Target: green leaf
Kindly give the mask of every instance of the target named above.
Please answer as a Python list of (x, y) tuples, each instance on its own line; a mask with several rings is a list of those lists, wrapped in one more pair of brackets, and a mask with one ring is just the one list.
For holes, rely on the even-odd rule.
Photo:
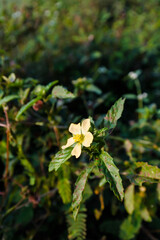
[(141, 216), (143, 220), (147, 222), (151, 222), (152, 220), (152, 219), (148, 210), (145, 206), (142, 210), (141, 208)]
[(133, 94), (124, 94), (123, 96), (124, 98), (133, 100), (137, 99), (137, 95)]
[(76, 186), (73, 194), (72, 209), (73, 207), (73, 216), (75, 220), (77, 217), (80, 206), (80, 204), (82, 200), (82, 195), (84, 191), (88, 177), (92, 170), (94, 166), (93, 164), (90, 164), (85, 170), (81, 172), (81, 173), (77, 179), (75, 186)]
[(106, 127), (99, 130), (96, 130), (95, 133), (96, 136), (105, 136), (106, 132), (107, 130), (108, 132), (108, 127)]
[(0, 101), (0, 105), (1, 105), (10, 101), (14, 99), (16, 99), (20, 97), (17, 95), (10, 95), (8, 96), (7, 96), (1, 99)]
[(93, 192), (89, 184), (87, 183), (85, 187), (85, 189), (83, 193), (83, 202), (84, 202), (88, 199), (90, 198), (93, 193)]
[(159, 202), (160, 200), (160, 183), (158, 183), (157, 186), (157, 196)]
[(37, 95), (35, 96), (39, 97), (37, 96), (42, 97), (45, 95), (46, 91), (46, 87), (42, 85), (41, 86), (40, 84), (36, 86), (32, 92), (32, 94)]
[(29, 108), (33, 106), (34, 104), (35, 103), (42, 98), (41, 97), (41, 96), (38, 97), (30, 101), (21, 108), (18, 112), (16, 116), (16, 120), (18, 120), (21, 115)]
[(57, 187), (60, 195), (64, 204), (70, 203), (71, 201), (71, 184), (69, 180), (70, 178), (70, 168), (68, 163), (64, 163), (63, 166), (62, 164), (58, 171), (58, 182)]
[(71, 189), (69, 180), (67, 178), (63, 178), (58, 180), (58, 184), (57, 187), (60, 195), (64, 204), (70, 203), (71, 201)]
[(115, 127), (117, 123), (117, 121), (121, 116), (123, 111), (125, 99), (120, 98), (120, 99), (115, 102), (115, 103), (107, 113), (105, 117), (104, 116), (105, 124), (105, 126), (106, 124), (109, 129), (110, 129)]
[(46, 92), (50, 90), (49, 89), (53, 86), (58, 83), (58, 80), (56, 80), (48, 84), (45, 88), (45, 90)]
[(99, 188), (100, 187), (104, 186), (107, 182), (105, 177), (104, 177), (100, 180), (99, 184)]
[(106, 179), (106, 180), (110, 185), (111, 190), (112, 190), (117, 198), (122, 201), (124, 196), (124, 191), (122, 183), (122, 180), (119, 174), (119, 170), (116, 166), (113, 161), (113, 159), (107, 152), (103, 151), (102, 152), (100, 155), (101, 163), (102, 172), (103, 172)]
[(92, 84), (88, 84), (85, 89), (87, 90), (85, 91), (93, 92), (97, 94), (101, 94), (102, 93), (101, 89), (100, 89), (96, 86)]
[(125, 208), (128, 213), (131, 214), (133, 213), (134, 207), (134, 185), (132, 184), (130, 185), (129, 185), (125, 192), (124, 203)]
[(149, 165), (148, 163), (144, 162), (137, 162), (135, 163), (136, 167), (136, 171), (138, 171), (138, 173), (134, 173), (129, 175), (128, 177), (133, 183), (138, 185), (141, 186), (143, 182), (153, 183), (160, 182), (160, 168), (159, 168), (156, 166)]
[(74, 239), (81, 240), (85, 240), (86, 238), (87, 226), (86, 222), (87, 216), (86, 212), (87, 210), (83, 203), (80, 208), (79, 213), (77, 217), (76, 221), (74, 220), (73, 215), (69, 213), (70, 214), (65, 213), (67, 214), (66, 219), (67, 217), (68, 233), (68, 239), (71, 240), (76, 240)]
[(52, 96), (58, 98), (66, 99), (67, 98), (73, 98), (76, 96), (74, 94), (70, 92), (62, 86), (58, 85), (59, 86), (55, 86), (52, 91)]
[(13, 73), (11, 73), (8, 78), (10, 82), (14, 82), (16, 79), (16, 75)]
[(49, 165), (49, 172), (53, 171), (53, 170), (57, 171), (61, 165), (65, 162), (71, 157), (71, 153), (73, 149), (72, 147), (68, 147), (68, 148), (61, 150), (58, 152), (56, 154), (52, 159)]
[(124, 220), (121, 226), (120, 227), (120, 235), (119, 233), (120, 239), (124, 240), (128, 240), (133, 239), (138, 232), (141, 226), (141, 218), (140, 213), (139, 215), (136, 211), (134, 214), (128, 216), (128, 218)]
[(33, 167), (29, 161), (28, 159), (22, 157), (22, 159), (20, 156), (20, 161), (24, 168), (27, 175), (29, 176), (30, 180), (30, 185), (34, 185), (35, 183), (35, 171)]

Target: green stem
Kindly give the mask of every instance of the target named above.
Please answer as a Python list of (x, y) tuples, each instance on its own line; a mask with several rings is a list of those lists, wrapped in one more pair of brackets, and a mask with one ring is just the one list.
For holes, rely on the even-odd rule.
[[(137, 96), (141, 95), (142, 93), (140, 82), (138, 78), (136, 80), (135, 78), (135, 83), (137, 92)], [(141, 108), (143, 108), (143, 99), (139, 99), (138, 97), (138, 106), (139, 110)], [(138, 116), (139, 120), (141, 117), (141, 113), (139, 113)]]

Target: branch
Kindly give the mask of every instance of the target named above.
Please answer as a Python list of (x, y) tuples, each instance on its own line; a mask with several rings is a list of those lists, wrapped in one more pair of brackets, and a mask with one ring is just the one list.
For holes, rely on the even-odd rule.
[(2, 127), (6, 128), (7, 127), (6, 124), (4, 124), (0, 123), (0, 127)]
[(55, 133), (57, 144), (57, 145), (59, 148), (60, 150), (60, 146), (59, 135), (58, 128), (55, 126), (53, 126), (53, 129)]
[(159, 240), (153, 236), (148, 230), (149, 229), (147, 229), (143, 226), (142, 225), (142, 229), (145, 234), (146, 234), (149, 239), (154, 240)]

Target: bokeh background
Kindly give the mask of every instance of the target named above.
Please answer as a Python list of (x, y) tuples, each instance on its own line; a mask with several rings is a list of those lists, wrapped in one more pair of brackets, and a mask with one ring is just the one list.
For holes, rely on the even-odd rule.
[[(0, 235), (2, 240), (19, 240), (82, 239), (95, 240), (120, 239), (124, 240), (131, 239), (147, 240), (160, 239), (160, 217), (158, 212), (160, 197), (160, 191), (156, 184), (146, 187), (147, 190), (136, 188), (139, 197), (148, 210), (144, 218), (135, 217), (122, 225), (127, 216), (124, 205), (115, 199), (109, 189), (97, 189), (97, 181), (93, 181), (88, 191), (90, 195), (87, 205), (88, 214), (85, 219), (87, 227), (80, 230), (87, 233), (86, 238), (81, 233), (79, 238), (68, 234), (66, 210), (71, 198), (71, 192), (67, 201), (59, 189), (60, 195), (56, 192), (59, 176), (64, 174), (48, 173), (47, 169), (51, 154), (55, 153), (60, 145), (66, 141), (67, 137), (65, 130), (71, 121), (75, 122), (90, 115), (96, 120), (103, 117), (109, 107), (120, 97), (126, 97), (124, 113), (117, 128), (108, 144), (111, 153), (123, 171), (133, 156), (135, 159), (146, 161), (159, 167), (160, 148), (159, 144), (160, 134), (160, 0), (145, 1), (141, 0), (36, 0), (0, 0), (0, 66), (1, 88), (0, 95), (18, 94), (22, 97), (26, 88), (29, 88), (31, 92), (37, 85), (46, 85), (52, 81), (58, 80), (60, 84), (79, 96), (72, 100), (64, 100), (52, 101), (37, 110), (33, 109), (21, 120), (29, 123), (24, 126), (21, 121), (17, 126), (14, 120), (15, 114), (22, 104), (32, 99), (32, 95), (28, 94), (18, 105), (16, 101), (9, 103), (9, 116), (13, 127), (10, 152), (10, 188), (8, 196), (5, 200), (1, 197), (1, 218)], [(0, 153), (2, 174), (5, 168), (6, 148), (6, 137), (4, 129), (0, 129), (1, 137)], [(86, 160), (82, 159), (82, 163), (71, 162), (71, 173), (67, 173), (66, 178), (71, 182), (70, 191), (74, 188), (75, 178), (74, 174)], [(2, 76), (8, 76), (14, 72), (19, 82), (14, 85), (5, 85)], [(50, 126), (48, 122), (62, 126), (59, 130), (59, 143), (57, 143), (57, 131)], [(132, 146), (132, 157), (130, 153), (130, 147), (125, 139), (130, 139)], [(42, 127), (32, 123), (49, 121)], [(4, 185), (1, 177), (1, 192), (3, 196)], [(28, 164), (20, 161), (24, 158), (29, 159)], [(3, 123), (4, 114), (1, 108), (1, 119)], [(25, 201), (18, 207), (22, 197)], [(125, 181), (125, 187), (129, 186), (129, 181)], [(51, 111), (51, 105), (58, 106)], [(94, 210), (100, 208), (99, 213)], [(150, 196), (148, 203), (146, 198)], [(101, 207), (104, 202), (105, 208)], [(32, 180), (33, 175), (36, 180)]]

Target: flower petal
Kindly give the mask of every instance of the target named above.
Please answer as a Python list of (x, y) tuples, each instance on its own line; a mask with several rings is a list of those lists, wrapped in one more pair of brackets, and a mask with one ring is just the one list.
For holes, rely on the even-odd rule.
[(88, 131), (90, 127), (90, 119), (89, 118), (82, 121), (82, 134), (84, 134), (85, 135)]
[(71, 153), (71, 155), (76, 157), (77, 159), (81, 154), (81, 144), (77, 143), (73, 149)]
[(76, 142), (74, 141), (73, 137), (72, 137), (67, 140), (67, 144), (63, 146), (62, 145), (62, 149), (68, 148), (70, 146)]
[(93, 136), (91, 132), (87, 132), (82, 143), (84, 145), (82, 146), (89, 147), (90, 146), (93, 140)]
[(71, 123), (70, 127), (69, 128), (69, 132), (70, 132), (75, 135), (77, 134), (81, 134), (81, 128), (80, 123), (76, 124)]

